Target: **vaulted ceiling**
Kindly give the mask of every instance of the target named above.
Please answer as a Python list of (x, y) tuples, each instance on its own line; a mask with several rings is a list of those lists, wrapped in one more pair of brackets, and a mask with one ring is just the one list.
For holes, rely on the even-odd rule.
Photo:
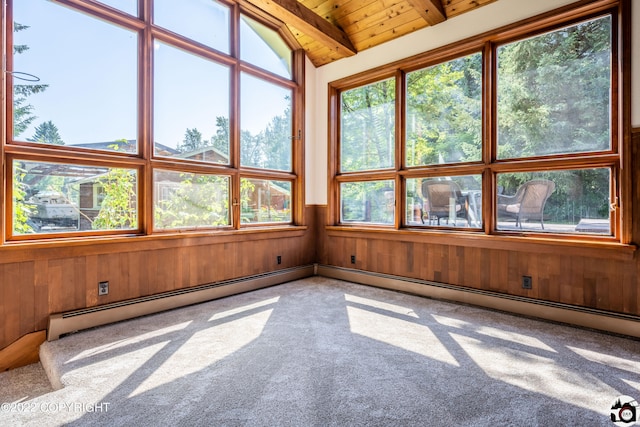
[(285, 24), (283, 30), (288, 38), (292, 39), (307, 52), (308, 57), (315, 66), (320, 66), (351, 55), (431, 25), (436, 25), (453, 17), (472, 10), (497, 0), (240, 0), (245, 4), (262, 10)]

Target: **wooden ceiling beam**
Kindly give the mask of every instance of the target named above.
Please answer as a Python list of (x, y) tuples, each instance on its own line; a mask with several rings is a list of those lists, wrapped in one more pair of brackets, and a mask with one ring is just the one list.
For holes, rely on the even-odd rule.
[(319, 16), (296, 0), (243, 0), (249, 3), (287, 24), (289, 24), (303, 32), (329, 48), (345, 57), (354, 55), (358, 52), (350, 40), (346, 33), (336, 26)]
[(415, 8), (423, 19), (431, 26), (432, 26), (445, 21), (447, 19), (443, 5), (441, 0), (408, 0), (411, 5)]

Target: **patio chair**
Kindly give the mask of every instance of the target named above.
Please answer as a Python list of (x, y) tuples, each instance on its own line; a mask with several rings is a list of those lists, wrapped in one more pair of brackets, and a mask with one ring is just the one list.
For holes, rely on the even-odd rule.
[[(468, 212), (469, 206), (467, 197), (463, 195), (459, 186), (455, 181), (445, 180), (430, 179), (422, 182), (422, 194), (427, 203), (426, 212), (428, 221), (436, 219), (439, 226), (441, 218), (446, 218), (447, 222), (452, 216), (465, 218), (470, 227), (471, 225)], [(450, 208), (454, 208), (454, 213), (450, 213)]]
[(549, 180), (539, 179), (527, 181), (519, 187), (514, 196), (508, 196), (499, 194), (497, 203), (498, 219), (502, 217), (515, 218), (516, 226), (522, 227), (522, 222), (531, 220), (538, 221), (544, 231), (544, 208), (548, 197), (552, 194), (555, 189), (555, 183)]

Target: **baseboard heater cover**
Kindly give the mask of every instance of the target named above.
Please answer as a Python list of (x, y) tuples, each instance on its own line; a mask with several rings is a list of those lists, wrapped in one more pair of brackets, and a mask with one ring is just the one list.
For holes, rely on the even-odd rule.
[(551, 321), (558, 322), (631, 337), (640, 338), (640, 317), (577, 306), (503, 294), (470, 288), (455, 286), (429, 281), (332, 266), (318, 265), (316, 269), (318, 275), (417, 295), (436, 299), (453, 301)]
[(149, 296), (82, 309), (50, 315), (48, 328), (47, 341), (58, 340), (64, 334), (159, 312), (216, 299), (300, 279), (314, 275), (314, 265), (307, 265), (263, 274), (213, 283)]

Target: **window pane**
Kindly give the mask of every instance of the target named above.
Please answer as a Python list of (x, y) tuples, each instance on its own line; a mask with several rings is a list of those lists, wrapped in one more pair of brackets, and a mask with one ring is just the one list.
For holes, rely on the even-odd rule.
[(341, 208), (340, 217), (340, 221), (344, 223), (352, 222), (357, 223), (388, 224), (393, 224), (395, 219), (395, 186), (393, 180), (358, 182), (341, 183), (340, 188)]
[(13, 161), (13, 233), (17, 235), (35, 233), (56, 233), (97, 230), (134, 229), (138, 227), (137, 201), (138, 197), (137, 171), (131, 169), (24, 161)]
[(225, 226), (230, 225), (229, 195), (229, 177), (221, 176), (157, 170), (154, 173), (154, 229), (168, 229)]
[(155, 155), (225, 164), (229, 164), (229, 68), (156, 41), (154, 57), (154, 125)]
[(135, 16), (137, 16), (137, 8), (138, 10), (137, 0), (100, 0), (100, 2), (120, 10)]
[(263, 180), (241, 178), (241, 221), (243, 224), (254, 223), (283, 223), (292, 221), (291, 212), (291, 182), (287, 181)]
[(258, 168), (292, 171), (292, 128), (291, 105), (292, 94), (291, 90), (243, 73), (241, 77), (241, 102), (240, 111), (241, 133), (241, 165)]
[(556, 154), (590, 152), (610, 149), (611, 69), (611, 17), (605, 17), (525, 40), (503, 46), (498, 49), (498, 158), (516, 158)]
[(240, 26), (240, 45), (241, 59), (284, 77), (291, 78), (291, 69), (292, 53), (290, 48), (277, 32), (266, 26), (246, 16), (241, 15)]
[[(154, 0), (154, 23), (176, 33), (189, 38), (225, 53), (229, 53), (229, 32), (230, 13), (228, 7), (214, 0), (183, 0), (179, 2), (172, 0)], [(185, 67), (180, 67), (184, 70), (189, 70)]]
[(589, 169), (527, 173), (498, 174), (498, 191), (497, 210), (498, 219), (497, 230), (526, 230), (542, 232), (611, 234), (609, 209), (610, 205), (611, 171), (606, 167), (596, 169)]
[(482, 228), (482, 206), (481, 175), (468, 175), (466, 176), (453, 176), (434, 178), (407, 179), (406, 210), (407, 216), (406, 221), (408, 225), (421, 225), (449, 227)]
[(417, 166), (444, 163), (455, 163), (481, 160), (482, 124), (481, 100), (482, 90), (482, 55), (479, 53), (407, 74), (406, 166)]
[(14, 74), (14, 106), (13, 121), (14, 136), (16, 140), (137, 153), (137, 34), (44, 0), (22, 0), (14, 2), (14, 70), (37, 76), (40, 82), (29, 82), (19, 79), (25, 75)]
[(390, 79), (343, 92), (341, 98), (340, 168), (342, 172), (348, 172), (392, 168), (394, 164), (395, 154), (395, 79)]

